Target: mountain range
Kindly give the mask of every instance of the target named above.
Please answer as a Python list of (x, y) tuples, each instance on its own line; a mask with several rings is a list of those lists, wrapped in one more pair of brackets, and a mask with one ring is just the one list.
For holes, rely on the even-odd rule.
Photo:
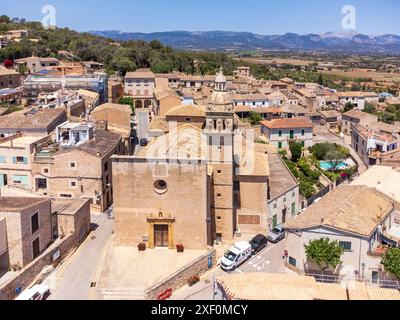
[(103, 36), (111, 39), (124, 41), (131, 40), (142, 40), (147, 41), (158, 40), (165, 45), (171, 46), (175, 48), (189, 50), (215, 50), (219, 51), (234, 50), (283, 50), (306, 51), (318, 51), (381, 53), (400, 53), (400, 35), (388, 34), (377, 36), (370, 36), (353, 32), (330, 32), (323, 34), (313, 34), (301, 35), (294, 33), (287, 33), (283, 35), (261, 35), (248, 32), (214, 31), (197, 32), (179, 31), (144, 33), (125, 32), (109, 30), (110, 31), (90, 31), (90, 33)]

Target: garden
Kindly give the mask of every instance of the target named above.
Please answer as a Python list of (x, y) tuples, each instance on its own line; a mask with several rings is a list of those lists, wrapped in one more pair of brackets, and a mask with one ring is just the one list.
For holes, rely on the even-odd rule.
[[(292, 140), (289, 145), (290, 153), (290, 157), (285, 149), (278, 151), (289, 169), (299, 182), (300, 188), (300, 194), (304, 197), (308, 199), (324, 187), (320, 179), (323, 174), (333, 182), (350, 177), (355, 173), (356, 167), (350, 167), (342, 168), (340, 165), (344, 160), (348, 158), (350, 154), (348, 149), (336, 144), (326, 143), (316, 144), (307, 151), (305, 151), (300, 143)], [(322, 170), (320, 160), (323, 163), (328, 163), (331, 169), (332, 170)]]

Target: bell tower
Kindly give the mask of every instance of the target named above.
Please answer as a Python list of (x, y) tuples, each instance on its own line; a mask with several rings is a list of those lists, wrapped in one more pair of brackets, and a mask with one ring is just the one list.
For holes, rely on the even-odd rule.
[(232, 240), (236, 229), (236, 220), (233, 202), (234, 155), (234, 107), (229, 94), (226, 89), (227, 83), (226, 79), (221, 68), (215, 79), (215, 89), (208, 102), (206, 109), (206, 123), (203, 132), (207, 138), (208, 154), (209, 165), (213, 167), (213, 194), (211, 208), (215, 217), (216, 233), (216, 237), (222, 240)]

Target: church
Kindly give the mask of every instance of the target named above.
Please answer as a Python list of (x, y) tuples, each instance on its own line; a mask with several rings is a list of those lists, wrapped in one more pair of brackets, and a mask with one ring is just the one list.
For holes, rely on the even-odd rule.
[[(167, 117), (168, 132), (155, 138), (134, 156), (114, 156), (112, 160), (114, 201), (115, 231), (117, 245), (136, 246), (143, 241), (149, 248), (162, 247), (175, 248), (178, 243), (189, 249), (203, 249), (220, 241), (231, 241), (240, 233), (254, 234), (267, 232), (271, 220), (268, 216), (269, 184), (270, 169), (268, 161), (270, 146), (255, 143), (253, 129), (246, 130), (235, 113), (229, 93), (226, 88), (226, 79), (221, 69), (215, 79), (214, 92), (205, 106), (192, 105), (175, 108), (174, 114), (189, 121), (175, 121), (173, 117)], [(197, 116), (205, 115), (201, 124), (191, 122), (190, 111)]]

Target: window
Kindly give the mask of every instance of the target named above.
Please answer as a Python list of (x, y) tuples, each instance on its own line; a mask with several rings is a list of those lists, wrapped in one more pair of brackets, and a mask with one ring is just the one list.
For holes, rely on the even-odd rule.
[(29, 185), (29, 180), (28, 176), (18, 175), (14, 175), (13, 178), (13, 182), (14, 184)]
[(154, 189), (156, 193), (161, 194), (165, 193), (168, 189), (168, 186), (166, 181), (161, 179), (156, 181), (155, 181), (153, 185)]
[(290, 265), (294, 266), (295, 268), (297, 263), (297, 262), (295, 258), (289, 256), (289, 261), (288, 261)]
[(221, 216), (217, 216), (217, 220), (222, 220), (222, 217)]
[(71, 181), (70, 183), (70, 187), (74, 188), (74, 187), (78, 186), (77, 185), (76, 181)]
[(44, 168), (43, 171), (44, 174), (48, 174), (49, 173), (49, 169), (48, 168)]
[(28, 159), (26, 157), (20, 156), (15, 156), (17, 157), (13, 157), (13, 163), (22, 164), (26, 164), (28, 163)]
[(104, 165), (104, 171), (107, 171), (108, 169), (108, 162), (105, 162)]
[(188, 122), (191, 122), (191, 118), (186, 118), (187, 123)]
[(220, 174), (223, 172), (221, 170), (217, 170), (217, 173)]
[(0, 163), (6, 163), (6, 157), (4, 156), (0, 156)]
[(292, 130), (290, 130), (290, 139), (294, 139), (294, 131)]
[(292, 203), (291, 208), (291, 214), (294, 215), (295, 215), (296, 211), (296, 204), (294, 203)]
[(352, 243), (350, 242), (340, 241), (339, 244), (342, 249), (343, 247), (343, 250), (347, 251), (351, 251), (352, 249)]
[(31, 226), (32, 234), (34, 234), (38, 229), (39, 231), (39, 219), (38, 212), (35, 213), (35, 214), (31, 216)]
[(281, 136), (282, 138), (282, 130), (279, 130), (278, 134), (280, 138)]
[(60, 194), (60, 197), (63, 198), (72, 198), (72, 195), (70, 194)]
[(301, 144), (301, 145), (304, 149), (305, 145), (305, 141), (302, 141)]
[(74, 162), (70, 162), (69, 165), (70, 168), (72, 169), (76, 168), (76, 163)]
[(305, 134), (305, 132), (304, 128), (301, 132), (302, 136), (306, 135)]
[(282, 149), (282, 142), (278, 142), (278, 148), (281, 149)]
[(222, 194), (221, 193), (217, 193), (217, 198), (221, 198), (222, 196)]

